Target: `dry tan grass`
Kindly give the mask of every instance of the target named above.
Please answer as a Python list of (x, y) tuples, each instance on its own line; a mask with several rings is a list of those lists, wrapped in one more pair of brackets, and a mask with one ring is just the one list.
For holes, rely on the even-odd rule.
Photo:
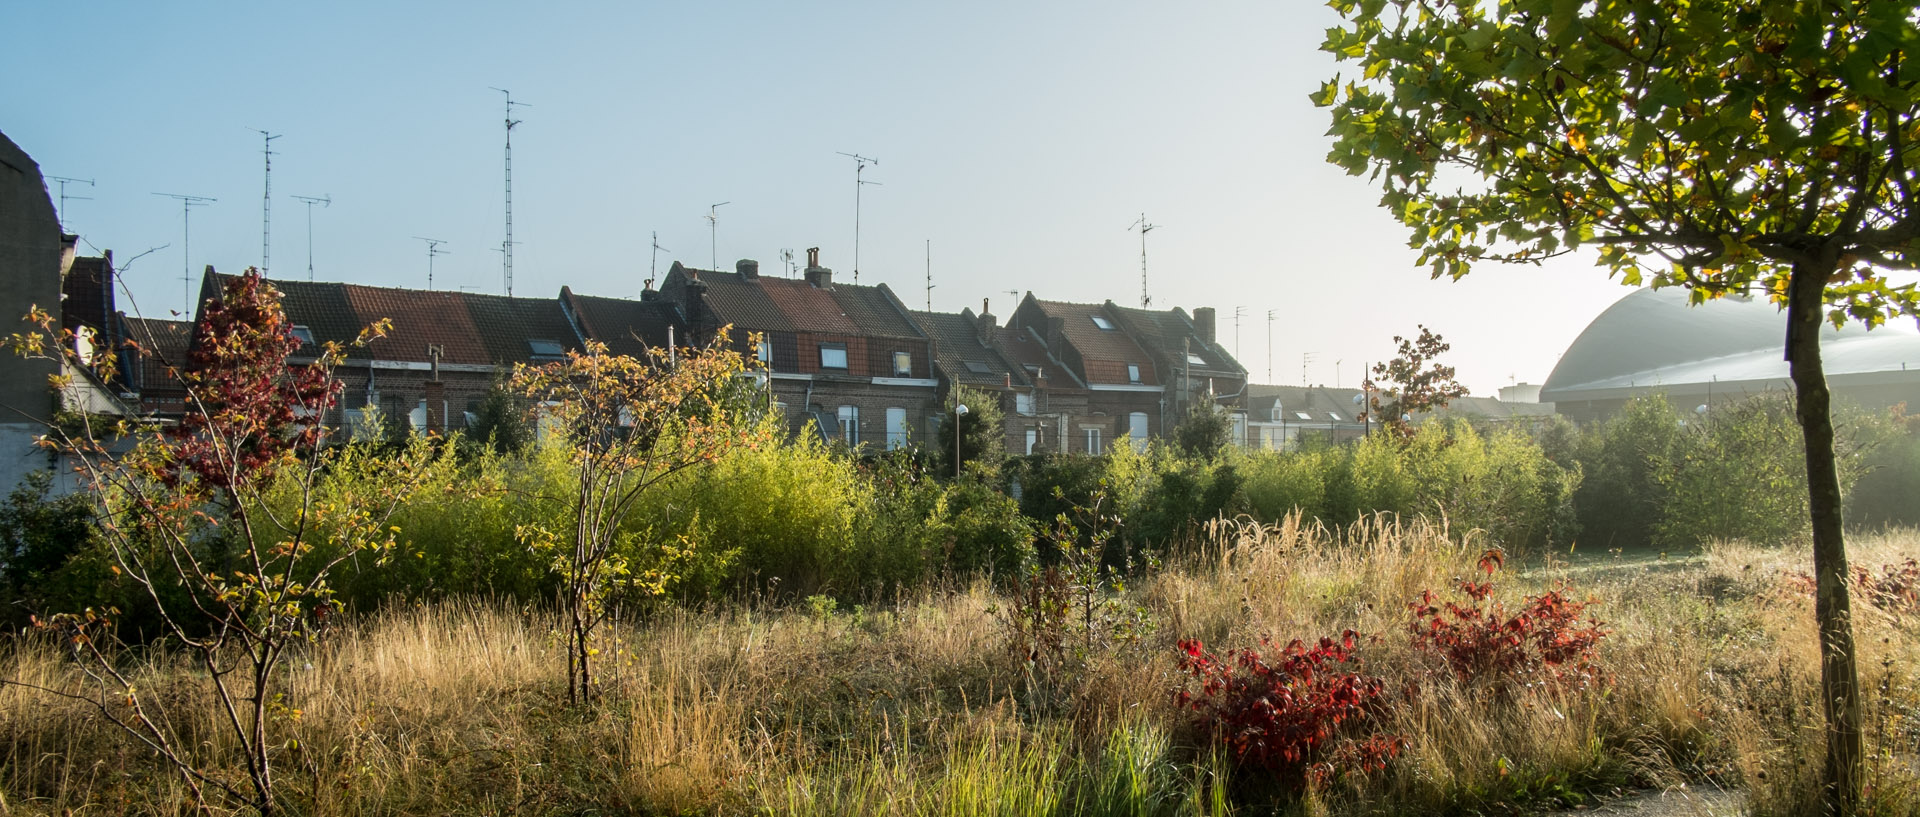
[[(1206, 554), (1151, 577), (1130, 593), (1159, 626), (1141, 642), (1096, 649), (1064, 698), (1036, 710), (1001, 636), (988, 586), (930, 592), (876, 609), (768, 610), (747, 605), (674, 612), (614, 628), (605, 646), (603, 705), (587, 711), (564, 706), (564, 659), (548, 622), (521, 610), (477, 601), (398, 608), (360, 619), (289, 663), (287, 704), (300, 713), (277, 727), (293, 742), (277, 758), (292, 807), (310, 814), (564, 813), (871, 814), (1225, 813), (1224, 792), (1264, 796), (1208, 759), (1172, 703), (1174, 640), (1198, 636), (1219, 649), (1357, 630), (1378, 637), (1362, 649), (1370, 670), (1419, 693), (1396, 706), (1387, 724), (1409, 740), (1409, 753), (1386, 774), (1332, 788), (1291, 808), (1348, 813), (1467, 811), (1549, 803), (1614, 786), (1669, 785), (1702, 779), (1748, 785), (1765, 813), (1789, 813), (1807, 795), (1820, 755), (1811, 603), (1783, 578), (1801, 566), (1796, 553), (1716, 544), (1703, 564), (1501, 574), (1497, 596), (1511, 604), (1560, 577), (1575, 576), (1613, 632), (1601, 648), (1614, 682), (1596, 690), (1537, 687), (1506, 696), (1449, 679), (1408, 643), (1406, 603), (1473, 571), (1480, 541), (1432, 523), (1374, 518), (1336, 536), (1291, 519), (1282, 525), (1218, 524)], [(179, 781), (82, 705), (9, 684), (0, 690), (0, 813), (178, 813), (188, 795)], [(1865, 678), (1876, 687), (1876, 785), (1886, 812), (1913, 814), (1920, 644), (1914, 623), (1864, 609), (1858, 620)], [(132, 664), (140, 682), (165, 696), (174, 727), (211, 764), (228, 748), (193, 673), (163, 651)], [(0, 678), (79, 691), (72, 667), (46, 642), (29, 636), (5, 643)], [(1858, 539), (1855, 560), (1875, 566), (1920, 553), (1920, 537), (1910, 533)]]

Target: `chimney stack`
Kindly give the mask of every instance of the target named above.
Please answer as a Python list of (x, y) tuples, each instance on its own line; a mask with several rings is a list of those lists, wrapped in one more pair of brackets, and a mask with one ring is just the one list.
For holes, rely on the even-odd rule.
[(997, 325), (997, 318), (988, 311), (988, 299), (983, 298), (982, 311), (976, 318), (976, 332), (983, 345), (991, 345), (992, 334)]
[(736, 271), (743, 280), (750, 281), (758, 280), (759, 274), (757, 261), (748, 259), (741, 259), (736, 262)]
[(1216, 310), (1212, 307), (1196, 307), (1193, 312), (1193, 320), (1196, 330), (1202, 339), (1209, 344), (1214, 344), (1216, 340)]
[(832, 285), (832, 271), (819, 265), (819, 248), (815, 247), (807, 249), (808, 265), (804, 271), (804, 278), (809, 285), (821, 289), (830, 289)]

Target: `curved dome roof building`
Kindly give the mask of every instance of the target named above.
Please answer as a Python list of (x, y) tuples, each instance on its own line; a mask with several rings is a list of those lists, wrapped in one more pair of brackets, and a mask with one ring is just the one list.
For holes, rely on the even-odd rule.
[[(1784, 357), (1785, 313), (1763, 298), (1729, 297), (1690, 307), (1686, 290), (1677, 287), (1658, 290), (1643, 288), (1626, 295), (1596, 318), (1569, 347), (1541, 389), (1540, 400), (1554, 402), (1558, 411), (1578, 423), (1607, 417), (1634, 395), (1659, 391), (1682, 407), (1709, 406), (1767, 391), (1792, 391)], [(1899, 320), (1870, 331), (1852, 324), (1839, 331), (1826, 325), (1821, 339), (1826, 375), (1838, 401), (1884, 407), (1905, 401), (1920, 407), (1920, 332), (1913, 321)]]

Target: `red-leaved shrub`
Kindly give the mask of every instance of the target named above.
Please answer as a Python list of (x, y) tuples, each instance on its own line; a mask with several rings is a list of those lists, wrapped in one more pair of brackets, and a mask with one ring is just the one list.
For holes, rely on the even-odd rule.
[(1865, 598), (1873, 605), (1893, 615), (1909, 615), (1920, 614), (1920, 561), (1911, 558), (1902, 563), (1883, 565), (1879, 575), (1872, 574), (1865, 567), (1855, 566), (1855, 583)]
[(1459, 581), (1458, 587), (1465, 600), (1438, 600), (1430, 589), (1409, 606), (1414, 616), (1409, 625), (1415, 648), (1438, 655), (1461, 681), (1486, 683), (1503, 690), (1510, 685), (1549, 682), (1583, 685), (1604, 679), (1595, 661), (1596, 644), (1608, 634), (1600, 620), (1585, 613), (1594, 600), (1575, 600), (1564, 582), (1543, 594), (1527, 597), (1518, 611), (1509, 612), (1504, 604), (1492, 598), (1491, 576), (1504, 562), (1499, 551), (1487, 551), (1479, 563), (1489, 582)]
[(1259, 649), (1230, 650), (1222, 658), (1206, 652), (1200, 640), (1181, 640), (1180, 668), (1194, 679), (1175, 694), (1179, 704), (1198, 713), (1197, 724), (1202, 732), (1225, 745), (1240, 766), (1267, 770), (1289, 785), (1319, 784), (1347, 771), (1368, 772), (1380, 769), (1406, 745), (1404, 739), (1377, 731), (1385, 685), (1380, 679), (1353, 671), (1361, 661), (1355, 653), (1356, 634), (1348, 629), (1338, 641), (1326, 637), (1311, 646), (1297, 639), (1280, 649), (1263, 636)]

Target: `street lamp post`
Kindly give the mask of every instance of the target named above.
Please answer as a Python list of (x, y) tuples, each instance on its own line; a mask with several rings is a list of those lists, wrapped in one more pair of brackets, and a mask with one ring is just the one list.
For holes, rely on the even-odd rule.
[(954, 479), (960, 479), (960, 418), (966, 415), (966, 403), (954, 403)]
[(962, 463), (961, 436), (961, 418), (968, 414), (968, 407), (963, 404), (956, 403), (954, 414), (955, 458), (955, 476), (956, 480), (960, 479)]

